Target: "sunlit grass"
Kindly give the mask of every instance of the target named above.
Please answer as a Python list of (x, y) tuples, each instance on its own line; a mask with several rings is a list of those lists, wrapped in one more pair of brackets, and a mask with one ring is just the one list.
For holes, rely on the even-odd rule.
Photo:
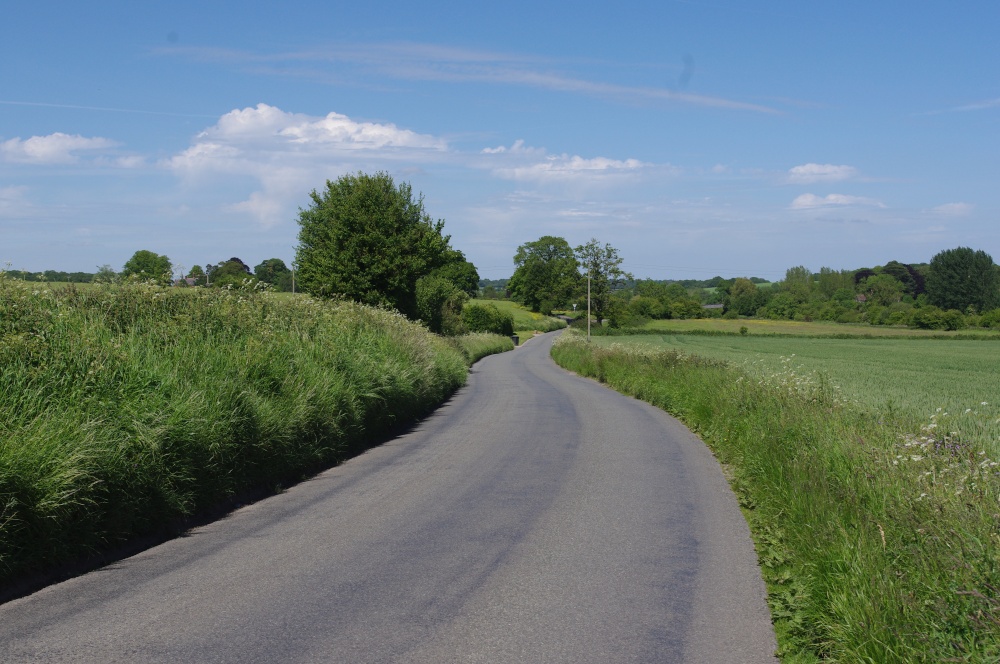
[[(953, 339), (889, 338), (830, 338), (743, 336), (714, 336), (669, 334), (622, 337), (594, 337), (592, 343), (602, 346), (618, 344), (655, 351), (670, 350), (730, 362), (757, 376), (790, 376), (801, 385), (825, 383), (858, 408), (878, 413), (886, 412), (909, 416), (913, 422), (923, 422), (940, 408), (951, 413), (960, 413), (985, 401), (990, 404), (990, 413), (1000, 404), (1000, 342)], [(1000, 423), (977, 433), (985, 446), (1000, 446)]]
[(468, 363), (485, 354), (513, 348), (510, 339), (487, 334), (447, 340), (393, 312), (352, 304), (237, 290), (161, 288), (144, 284), (55, 288), (9, 279), (0, 271), (0, 584), (143, 534), (160, 531), (170, 523), (245, 492), (284, 486), (367, 447), (395, 426), (424, 415), (465, 381)]

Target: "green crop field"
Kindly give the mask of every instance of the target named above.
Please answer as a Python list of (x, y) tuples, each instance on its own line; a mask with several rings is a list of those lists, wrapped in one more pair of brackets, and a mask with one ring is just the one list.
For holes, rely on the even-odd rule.
[(1000, 335), (994, 330), (972, 328), (956, 332), (912, 329), (901, 327), (875, 326), (863, 324), (846, 324), (830, 322), (803, 322), (786, 320), (737, 319), (707, 318), (709, 319), (657, 320), (649, 322), (644, 329), (668, 332), (698, 332), (738, 334), (744, 326), (749, 334), (778, 335), (835, 336), (920, 337), (934, 337), (977, 336), (1000, 339)]
[(623, 337), (593, 337), (593, 343), (603, 346), (621, 345), (653, 351), (666, 350), (726, 361), (744, 369), (757, 378), (786, 382), (804, 390), (815, 389), (822, 385), (839, 393), (841, 400), (863, 410), (904, 414), (919, 422), (929, 422), (932, 415), (940, 418), (946, 412), (954, 428), (958, 428), (995, 449), (1000, 448), (1000, 426), (996, 422), (1000, 409), (1000, 341), (957, 339), (895, 338), (828, 338), (669, 334)]

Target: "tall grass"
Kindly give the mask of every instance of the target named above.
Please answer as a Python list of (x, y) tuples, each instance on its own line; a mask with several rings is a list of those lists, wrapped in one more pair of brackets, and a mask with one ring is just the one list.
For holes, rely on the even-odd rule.
[(53, 290), (7, 278), (0, 272), (0, 586), (146, 533), (245, 492), (286, 484), (362, 450), (394, 426), (425, 414), (466, 381), (466, 359), (505, 348), (504, 339), (449, 342), (394, 313), (343, 302), (323, 302), (308, 298), (274, 298), (262, 293), (216, 289), (173, 290), (138, 284), (98, 288)]
[(762, 377), (730, 364), (669, 351), (655, 353), (624, 347), (599, 347), (565, 335), (553, 348), (554, 359), (565, 367), (650, 402), (678, 416), (701, 435), (728, 470), (755, 540), (784, 662), (994, 662), (1000, 659), (1000, 467), (982, 447), (953, 433), (948, 419), (985, 417), (978, 402), (960, 415), (936, 413), (920, 425), (912, 417), (853, 408), (823, 382), (802, 384), (790, 372)]

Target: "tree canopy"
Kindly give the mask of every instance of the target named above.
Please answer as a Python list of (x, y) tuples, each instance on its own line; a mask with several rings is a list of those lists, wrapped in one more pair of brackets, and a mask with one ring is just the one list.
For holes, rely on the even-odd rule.
[(596, 238), (592, 238), (588, 243), (578, 246), (575, 251), (585, 276), (590, 278), (590, 294), (592, 311), (599, 322), (607, 316), (611, 298), (611, 292), (625, 282), (633, 278), (631, 274), (624, 271), (620, 267), (623, 260), (618, 254), (617, 249), (606, 243), (602, 246)]
[(572, 298), (580, 282), (578, 262), (573, 250), (564, 238), (551, 236), (544, 236), (533, 242), (527, 242), (519, 247), (514, 257), (515, 271), (507, 285), (511, 293), (512, 298), (535, 312), (549, 313), (553, 307), (564, 305)]
[(986, 311), (1000, 305), (1000, 276), (991, 256), (982, 250), (975, 251), (965, 246), (939, 252), (931, 260), (926, 281), (926, 289), (929, 301), (942, 309), (955, 309), (963, 311), (970, 307), (980, 312)]
[(327, 181), (325, 190), (311, 192), (312, 204), (299, 212), (299, 244), (296, 251), (297, 282), (303, 291), (318, 296), (344, 296), (363, 303), (392, 307), (413, 318), (417, 317), (416, 282), (447, 263), (450, 256), (449, 237), (442, 234), (444, 221), (434, 222), (425, 211), (422, 197), (414, 198), (410, 184), (401, 183), (397, 186), (389, 174), (382, 172), (371, 175), (360, 173), (353, 175), (345, 175), (334, 181)]

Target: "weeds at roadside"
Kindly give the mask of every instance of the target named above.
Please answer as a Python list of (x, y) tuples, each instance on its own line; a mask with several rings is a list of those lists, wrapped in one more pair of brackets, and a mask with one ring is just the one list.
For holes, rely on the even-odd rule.
[(977, 436), (993, 431), (995, 413), (986, 402), (951, 417), (939, 412), (922, 425), (906, 414), (871, 412), (817, 377), (801, 372), (790, 356), (783, 370), (764, 375), (731, 364), (673, 352), (652, 353), (625, 347), (594, 347), (566, 334), (553, 346), (553, 358), (565, 367), (668, 410), (696, 430), (731, 472), (732, 484), (754, 536), (783, 661), (918, 662), (996, 662), (1000, 657), (1000, 477), (988, 448)]

